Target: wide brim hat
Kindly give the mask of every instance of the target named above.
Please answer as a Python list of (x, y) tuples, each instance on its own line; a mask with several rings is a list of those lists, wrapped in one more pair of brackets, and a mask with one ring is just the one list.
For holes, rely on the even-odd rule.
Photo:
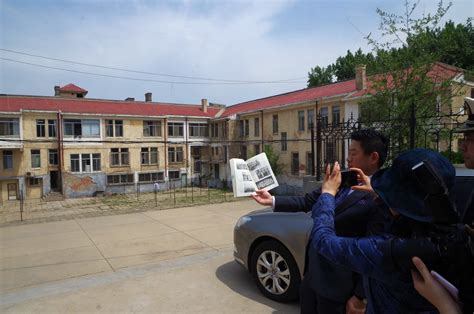
[(457, 133), (462, 133), (474, 131), (474, 99), (469, 97), (465, 97), (464, 100), (464, 105), (466, 112), (467, 110), (468, 118), (463, 127), (460, 128), (455, 131)]
[(421, 162), (429, 162), (444, 182), (449, 191), (454, 186), (455, 178), (455, 169), (447, 159), (437, 152), (426, 149), (413, 149), (400, 154), (393, 162), (391, 167), (380, 170), (373, 175), (371, 179), (371, 185), (374, 190), (388, 206), (402, 215), (420, 222), (433, 223), (433, 217), (432, 209), (426, 206), (425, 201), (426, 194), (420, 185), (412, 170), (413, 167)]

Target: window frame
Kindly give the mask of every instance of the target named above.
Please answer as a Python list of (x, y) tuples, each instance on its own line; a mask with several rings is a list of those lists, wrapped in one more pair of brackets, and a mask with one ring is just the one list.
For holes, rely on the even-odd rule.
[[(71, 173), (96, 173), (101, 171), (101, 154), (99, 153), (82, 153), (80, 154), (71, 154), (70, 157), (70, 169)], [(91, 171), (84, 171), (84, 167), (85, 163), (88, 159), (89, 162), (91, 167)], [(73, 167), (73, 159), (76, 163), (77, 160), (77, 164), (79, 171), (74, 171), (75, 167)], [(73, 158), (73, 156), (77, 156), (77, 158)]]
[(278, 119), (278, 115), (272, 115), (272, 128), (273, 134), (278, 134), (279, 130)]
[[(121, 147), (119, 148), (111, 148), (110, 151), (110, 166), (113, 167), (119, 167), (128, 166), (130, 165), (129, 160), (130, 160), (129, 155), (129, 148), (125, 148)], [(119, 161), (116, 164), (115, 161)]]
[[(299, 176), (299, 152), (292, 152), (291, 159), (291, 174), (294, 175)], [(297, 161), (297, 164), (295, 164), (295, 161)], [(296, 160), (295, 158), (296, 155)]]
[(39, 138), (45, 138), (46, 136), (46, 119), (36, 119), (36, 137)]
[(255, 137), (259, 137), (260, 135), (260, 121), (259, 117), (255, 117), (257, 118), (254, 118), (254, 135)]
[(16, 118), (0, 117), (0, 138), (19, 138), (20, 136), (20, 119)]
[(162, 137), (162, 121), (160, 120), (143, 120), (143, 136), (146, 137)]
[(304, 110), (300, 110), (297, 112), (298, 124), (298, 131), (304, 131), (305, 129), (305, 114)]
[[(159, 159), (158, 148), (156, 147), (142, 147), (140, 151), (140, 159), (141, 165), (146, 165), (144, 166), (151, 165), (158, 165), (159, 163)], [(155, 160), (156, 158), (156, 162), (152, 162)]]
[[(171, 147), (168, 147), (168, 162), (171, 163), (180, 163), (184, 162), (184, 151), (182, 146), (175, 146)], [(181, 160), (179, 160), (179, 158), (181, 155)]]
[(287, 132), (281, 132), (281, 149), (279, 149), (283, 152), (286, 152), (288, 149)]
[[(12, 150), (5, 150), (3, 151), (2, 152), (2, 157), (3, 169), (6, 170), (12, 170), (14, 167), (14, 162), (13, 155), (14, 155)], [(7, 167), (9, 166), (10, 163), (11, 167)]]
[[(41, 149), (32, 149), (30, 150), (31, 164), (31, 168), (33, 169), (37, 169), (41, 168)], [(36, 166), (35, 162), (36, 160), (37, 164)]]
[[(56, 149), (48, 149), (48, 164), (51, 166), (58, 166), (59, 164), (59, 157), (58, 150)], [(55, 161), (57, 162), (54, 163), (54, 161)], [(53, 162), (50, 162), (52, 161), (53, 159)]]
[(189, 132), (189, 136), (190, 138), (203, 137), (208, 137), (209, 135), (209, 127), (207, 123), (203, 123), (193, 122), (194, 123), (189, 123), (188, 128)]
[[(171, 137), (183, 137), (184, 135), (184, 123), (182, 122), (168, 122), (168, 136)], [(178, 134), (176, 135), (175, 133), (176, 129)]]

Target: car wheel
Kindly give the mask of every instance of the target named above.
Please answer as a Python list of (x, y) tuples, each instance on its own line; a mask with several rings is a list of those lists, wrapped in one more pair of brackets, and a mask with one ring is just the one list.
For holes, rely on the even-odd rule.
[(265, 296), (279, 302), (289, 302), (298, 298), (301, 279), (299, 270), (293, 257), (286, 247), (276, 241), (266, 241), (259, 244), (255, 249), (251, 257), (251, 272), (259, 288)]

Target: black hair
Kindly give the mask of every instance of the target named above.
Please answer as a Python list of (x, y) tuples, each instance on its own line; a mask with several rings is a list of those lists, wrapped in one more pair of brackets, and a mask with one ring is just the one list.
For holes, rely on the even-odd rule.
[(387, 158), (388, 153), (389, 141), (387, 137), (381, 132), (371, 128), (362, 129), (352, 132), (350, 138), (359, 142), (365, 154), (368, 155), (374, 152), (377, 152), (379, 156), (378, 166), (382, 167)]

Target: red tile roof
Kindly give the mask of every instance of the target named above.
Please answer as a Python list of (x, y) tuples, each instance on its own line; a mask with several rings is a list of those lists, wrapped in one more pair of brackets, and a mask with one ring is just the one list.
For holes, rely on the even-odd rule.
[(287, 93), (241, 103), (234, 105), (228, 107), (222, 116), (223, 118), (234, 114), (280, 106), (289, 104), (313, 101), (320, 100), (327, 97), (337, 96), (339, 95), (344, 96), (356, 91), (355, 79), (352, 80), (344, 81), (316, 87), (304, 89)]
[(88, 91), (71, 83), (60, 88), (59, 90), (63, 92), (70, 92), (83, 93), (87, 93)]
[(187, 105), (151, 102), (140, 102), (101, 100), (52, 97), (16, 96), (6, 96), (0, 96), (0, 111), (7, 112), (20, 112), (20, 110), (32, 110), (61, 111), (65, 113), (116, 115), (156, 116), (164, 116), (168, 115), (177, 116), (191, 116), (213, 118), (221, 108), (215, 108), (209, 107), (206, 114), (201, 109), (201, 105)]

